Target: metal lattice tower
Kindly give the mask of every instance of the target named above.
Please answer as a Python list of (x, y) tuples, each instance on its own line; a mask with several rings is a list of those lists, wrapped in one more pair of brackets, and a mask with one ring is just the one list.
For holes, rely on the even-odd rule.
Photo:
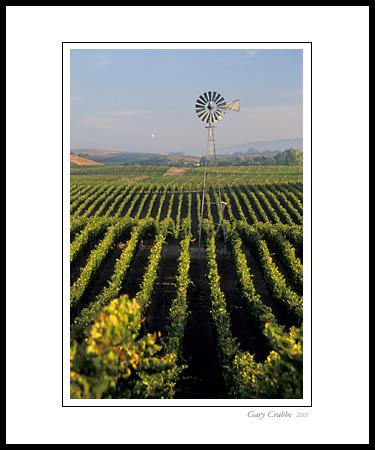
[(199, 235), (199, 242), (198, 247), (200, 250), (201, 237), (203, 221), (207, 178), (208, 173), (207, 171), (209, 158), (213, 157), (216, 170), (217, 180), (217, 189), (221, 213), (221, 223), (223, 231), (224, 245), (224, 251), (226, 254), (226, 238), (224, 220), (224, 211), (226, 203), (222, 201), (217, 162), (214, 134), (212, 130), (216, 127), (212, 124), (220, 121), (223, 117), (226, 111), (233, 111), (240, 112), (239, 100), (229, 102), (225, 102), (224, 98), (217, 92), (208, 91), (204, 93), (197, 99), (195, 107), (197, 115), (203, 122), (207, 123), (208, 134), (205, 163), (205, 168), (201, 207), (201, 217)]

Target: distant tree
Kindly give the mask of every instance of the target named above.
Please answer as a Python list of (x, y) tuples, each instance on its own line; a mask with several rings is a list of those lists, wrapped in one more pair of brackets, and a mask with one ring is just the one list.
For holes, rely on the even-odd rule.
[(284, 152), (282, 152), (276, 155), (275, 156), (274, 158), (276, 162), (276, 165), (285, 165), (286, 163), (286, 151)]
[(277, 154), (274, 158), (275, 160), (277, 165), (303, 165), (303, 153), (298, 149), (294, 149), (290, 148), (281, 153)]
[(303, 153), (298, 149), (290, 149), (287, 151), (286, 158), (286, 164), (289, 165), (294, 165), (296, 166), (303, 165)]
[(269, 166), (276, 165), (276, 162), (275, 158), (271, 157), (267, 157), (267, 161), (264, 162), (264, 166), (265, 165)]

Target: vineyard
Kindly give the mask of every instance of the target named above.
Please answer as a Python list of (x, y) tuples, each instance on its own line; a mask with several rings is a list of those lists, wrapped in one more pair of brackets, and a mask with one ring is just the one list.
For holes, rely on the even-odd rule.
[[(302, 366), (303, 322), (303, 186), (301, 169), (286, 166), (220, 168), (220, 181), (225, 209), (220, 208), (213, 175), (206, 194), (206, 212), (202, 225), (203, 236), (200, 249), (198, 243), (202, 196), (200, 168), (183, 171), (180, 176), (166, 176), (167, 167), (100, 167), (71, 169), (70, 202), (70, 336), (71, 343), (70, 398), (172, 398), (177, 399), (282, 398), (303, 398)], [(221, 226), (223, 213), (225, 238)]]

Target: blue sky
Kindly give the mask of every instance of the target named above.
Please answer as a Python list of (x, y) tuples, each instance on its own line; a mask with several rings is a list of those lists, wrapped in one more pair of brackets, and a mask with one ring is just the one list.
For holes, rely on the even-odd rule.
[(196, 100), (202, 93), (210, 90), (219, 92), (226, 101), (240, 99), (240, 112), (227, 112), (223, 120), (215, 125), (215, 143), (218, 151), (227, 147), (254, 141), (298, 138), (303, 137), (302, 107), (303, 101), (303, 49), (279, 49), (235, 48), (229, 49), (70, 49), (71, 149), (102, 149), (164, 153), (181, 150), (186, 154), (199, 155), (205, 152), (207, 136), (206, 125), (197, 118), (194, 107)]

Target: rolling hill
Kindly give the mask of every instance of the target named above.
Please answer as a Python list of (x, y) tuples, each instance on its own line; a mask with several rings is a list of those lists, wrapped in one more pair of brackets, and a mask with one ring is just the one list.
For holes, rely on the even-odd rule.
[(102, 163), (93, 161), (85, 158), (80, 157), (76, 155), (70, 154), (70, 163), (76, 164), (79, 165), (103, 165)]
[(169, 155), (165, 155), (153, 153), (131, 152), (121, 152), (98, 150), (83, 150), (75, 150), (73, 156), (90, 161), (91, 163), (128, 165), (139, 164), (162, 165), (170, 165), (186, 163), (192, 165), (199, 163), (199, 157), (189, 156)]

